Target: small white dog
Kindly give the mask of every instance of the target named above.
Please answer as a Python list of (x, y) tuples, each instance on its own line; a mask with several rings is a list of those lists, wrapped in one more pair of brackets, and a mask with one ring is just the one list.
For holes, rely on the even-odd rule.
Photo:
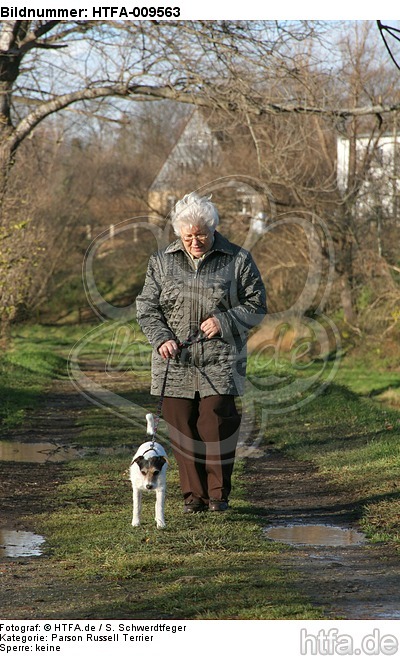
[[(143, 490), (148, 491), (154, 490), (156, 494), (155, 517), (157, 528), (165, 528), (164, 509), (166, 486), (166, 472), (168, 465), (167, 455), (163, 447), (158, 442), (148, 441), (140, 446), (133, 458), (130, 467), (130, 479), (132, 484), (133, 494), (133, 511), (132, 526), (136, 527), (140, 525), (140, 521)], [(154, 418), (152, 414), (146, 414), (147, 426), (147, 434), (154, 437)]]

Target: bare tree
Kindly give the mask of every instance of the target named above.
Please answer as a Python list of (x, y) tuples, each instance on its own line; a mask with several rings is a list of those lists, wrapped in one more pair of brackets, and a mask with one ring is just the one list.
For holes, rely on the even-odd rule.
[[(327, 223), (336, 245), (335, 266), (341, 306), (346, 322), (351, 325), (357, 323), (356, 303), (358, 291), (365, 283), (365, 277), (361, 276), (359, 250), (363, 251), (370, 246), (365, 241), (365, 226), (371, 219), (368, 215), (365, 203), (366, 193), (370, 199), (383, 194), (388, 188), (370, 174), (379, 155), (382, 135), (395, 126), (400, 96), (398, 86), (390, 70), (374, 24), (363, 22), (343, 31), (336, 40), (333, 51), (337, 56), (331, 59), (331, 69), (316, 59), (313, 48), (292, 53), (293, 68), (281, 68), (280, 75), (286, 81), (282, 89), (277, 83), (273, 89), (276, 114), (254, 116), (243, 104), (244, 122), (248, 123), (258, 161), (259, 175), (273, 187), (282, 191), (278, 195), (283, 201), (278, 211), (296, 213), (308, 212), (319, 214)], [(345, 179), (339, 179), (337, 167), (337, 141), (342, 137), (348, 146), (348, 162)], [(276, 259), (281, 249), (274, 247), (276, 257), (273, 266), (277, 276), (286, 275), (288, 258), (281, 258), (279, 267)], [(302, 102), (303, 112), (299, 104), (289, 113), (287, 102), (288, 95)], [(394, 223), (387, 223), (386, 228), (389, 239), (396, 234)], [(296, 261), (309, 264), (304, 254)], [(264, 91), (271, 104), (271, 88)], [(381, 169), (382, 176), (388, 177), (388, 170)], [(301, 243), (297, 240), (293, 247), (298, 249)], [(369, 106), (371, 112), (363, 111)]]
[[(113, 122), (128, 112), (126, 101), (172, 100), (181, 103), (203, 106), (219, 113), (227, 122), (245, 125), (253, 136), (260, 171), (263, 175), (264, 142), (256, 128), (273, 122), (285, 141), (286, 162), (281, 158), (276, 160), (276, 177), (285, 173), (290, 193), (300, 204), (311, 197), (309, 179), (320, 177), (320, 169), (309, 163), (303, 172), (303, 179), (293, 178), (293, 167), (288, 166), (303, 149), (296, 128), (305, 116), (305, 126), (315, 125), (314, 150), (327, 169), (326, 184), (332, 185), (332, 168), (326, 155), (328, 147), (324, 123), (361, 121), (366, 117), (381, 117), (399, 109), (398, 99), (388, 94), (386, 98), (365, 94), (346, 97), (343, 93), (323, 94), (318, 79), (334, 91), (338, 68), (313, 76), (307, 73), (325, 58), (320, 39), (332, 28), (316, 22), (236, 21), (78, 21), (4, 20), (0, 27), (0, 216), (3, 226), (1, 265), (5, 270), (13, 268), (9, 244), (14, 229), (9, 208), (18, 206), (18, 197), (6, 200), (7, 183), (22, 144), (46, 118), (65, 110), (80, 118), (79, 130), (84, 132), (89, 116)], [(320, 48), (311, 47), (316, 39)], [(8, 318), (13, 312), (2, 312)]]
[[(231, 114), (243, 108), (248, 116), (283, 113), (309, 113), (340, 118), (378, 114), (396, 109), (398, 104), (384, 106), (379, 102), (347, 107), (321, 106), (319, 98), (316, 103), (301, 102), (302, 98), (291, 94), (292, 84), (287, 94), (283, 93), (283, 86), (296, 77), (298, 54), (292, 54), (293, 44), (304, 44), (303, 51), (309, 48), (310, 39), (317, 39), (323, 26), (315, 22), (277, 23), (273, 21), (183, 21), (177, 23), (150, 21), (18, 21), (4, 20), (0, 27), (0, 192), (3, 188), (17, 148), (39, 123), (52, 114), (79, 103), (80, 111), (87, 110), (87, 102), (107, 98), (129, 98), (139, 100), (169, 99), (216, 108)], [(102, 112), (102, 105), (92, 104), (90, 112)]]
[[(239, 58), (248, 61), (252, 44), (268, 52), (264, 44), (265, 34), (249, 23), (177, 23), (114, 21), (6, 21), (2, 22), (0, 32), (0, 195), (4, 192), (11, 164), (19, 146), (38, 124), (52, 114), (80, 102), (80, 111), (87, 110), (87, 102), (107, 98), (133, 98), (138, 100), (171, 99), (182, 102), (209, 105), (217, 103), (226, 108), (230, 108), (229, 88), (207, 92), (221, 75), (229, 73), (229, 68)], [(92, 104), (90, 112), (102, 112), (102, 106)], [(182, 54), (190, 51), (190, 58)]]
[[(4, 20), (0, 26), (0, 218), (2, 227), (0, 236), (1, 300), (0, 314), (3, 326), (7, 327), (31, 287), (31, 273), (40, 249), (40, 230), (35, 220), (36, 206), (41, 206), (37, 191), (27, 194), (17, 180), (11, 180), (10, 175), (22, 146), (45, 119), (64, 110), (73, 111), (73, 116), (80, 118), (79, 132), (84, 133), (89, 116), (113, 122), (128, 111), (120, 102), (129, 99), (144, 101), (168, 99), (184, 103), (223, 108), (226, 113), (235, 109), (237, 89), (229, 90), (228, 80), (242, 60), (241, 69), (248, 68), (258, 47), (268, 57), (268, 48), (288, 40), (288, 34), (278, 35), (274, 25), (244, 23), (145, 22), (121, 21), (50, 21)], [(304, 25), (298, 26), (299, 34), (310, 30)], [(267, 40), (266, 35), (269, 28), (273, 31)], [(66, 219), (63, 235), (68, 233)], [(41, 187), (41, 194), (46, 193), (46, 188)], [(28, 148), (24, 154), (31, 155)]]

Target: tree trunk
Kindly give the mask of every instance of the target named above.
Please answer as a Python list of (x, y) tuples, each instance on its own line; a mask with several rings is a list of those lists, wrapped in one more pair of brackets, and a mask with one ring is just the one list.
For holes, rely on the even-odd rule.
[(349, 324), (353, 326), (357, 319), (354, 303), (353, 293), (354, 287), (354, 255), (355, 241), (353, 227), (353, 219), (351, 211), (351, 207), (347, 207), (343, 215), (342, 220), (338, 223), (339, 231), (339, 238), (336, 245), (337, 251), (335, 266), (336, 271), (340, 285), (340, 289), (341, 307), (343, 311), (344, 320)]
[(10, 142), (6, 137), (5, 130), (0, 130), (0, 202), (0, 227), (3, 222), (3, 206), (6, 193), (8, 180), (14, 157), (14, 151)]
[(341, 300), (341, 307), (342, 305), (344, 319), (348, 324), (353, 325), (356, 319), (354, 308), (352, 289), (351, 280), (350, 282), (349, 277), (346, 273), (342, 275), (340, 280), (341, 290), (340, 294)]

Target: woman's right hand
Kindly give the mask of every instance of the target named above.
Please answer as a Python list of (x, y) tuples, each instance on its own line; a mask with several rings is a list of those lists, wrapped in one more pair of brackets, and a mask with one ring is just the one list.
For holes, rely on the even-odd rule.
[(163, 359), (173, 358), (178, 354), (179, 350), (178, 346), (175, 340), (169, 340), (165, 342), (158, 348), (158, 349), (159, 354), (163, 357)]

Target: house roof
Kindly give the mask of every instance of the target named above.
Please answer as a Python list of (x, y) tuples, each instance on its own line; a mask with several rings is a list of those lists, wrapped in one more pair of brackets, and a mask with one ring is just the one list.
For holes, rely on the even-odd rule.
[(178, 137), (169, 154), (159, 170), (149, 188), (149, 191), (158, 191), (164, 188), (171, 188), (171, 184), (176, 183), (176, 178), (184, 169), (189, 170), (194, 170), (198, 167), (212, 162), (219, 150), (218, 142), (199, 108), (195, 108), (191, 113), (184, 124)]

